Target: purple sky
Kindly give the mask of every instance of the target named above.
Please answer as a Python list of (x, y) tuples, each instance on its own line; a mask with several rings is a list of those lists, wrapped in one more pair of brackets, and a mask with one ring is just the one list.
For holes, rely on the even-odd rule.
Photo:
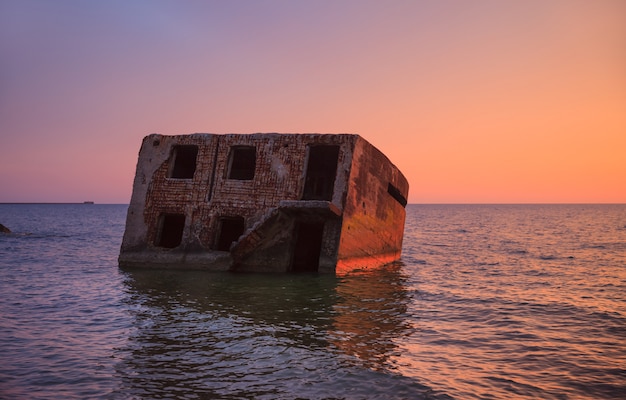
[(129, 202), (140, 139), (148, 134), (285, 132), (358, 133), (386, 154), (410, 179), (410, 202), (626, 202), (626, 2), (622, 0), (438, 1), (99, 1), (66, 1), (0, 0), (0, 202)]

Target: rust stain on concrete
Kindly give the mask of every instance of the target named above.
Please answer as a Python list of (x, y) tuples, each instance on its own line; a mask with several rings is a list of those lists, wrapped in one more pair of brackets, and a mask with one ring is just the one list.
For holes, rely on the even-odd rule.
[(144, 138), (140, 151), (119, 259), (120, 267), (173, 268), (243, 271), (315, 271), (323, 273), (339, 273), (386, 264), (400, 258), (409, 182), (387, 157), (360, 136), (352, 134), (260, 134), (194, 134), (169, 136), (153, 134)]

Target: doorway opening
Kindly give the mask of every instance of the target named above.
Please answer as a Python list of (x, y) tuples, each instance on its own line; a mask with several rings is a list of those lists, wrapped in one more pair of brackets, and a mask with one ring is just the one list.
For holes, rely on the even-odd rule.
[(222, 217), (219, 222), (219, 233), (216, 243), (216, 250), (223, 251), (230, 251), (230, 247), (233, 242), (237, 241), (244, 231), (244, 217)]
[(310, 223), (300, 222), (295, 226), (295, 243), (291, 267), (291, 271), (296, 272), (317, 272), (319, 267), (319, 261), (321, 250), (324, 226), (323, 222)]
[(324, 200), (328, 201), (332, 200), (334, 186), (337, 168), (339, 151), (339, 146), (332, 145), (309, 146), (309, 158), (306, 173), (304, 190), (302, 200)]

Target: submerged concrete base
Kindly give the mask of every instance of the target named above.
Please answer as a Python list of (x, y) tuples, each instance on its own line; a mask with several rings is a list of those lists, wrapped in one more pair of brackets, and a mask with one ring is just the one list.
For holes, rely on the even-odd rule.
[(180, 269), (197, 270), (220, 271), (227, 271), (232, 268), (233, 260), (229, 252), (217, 252), (219, 251), (190, 253), (178, 252), (170, 252), (164, 251), (160, 252), (150, 251), (143, 252), (125, 253), (119, 257), (119, 264), (121, 268), (166, 269)]

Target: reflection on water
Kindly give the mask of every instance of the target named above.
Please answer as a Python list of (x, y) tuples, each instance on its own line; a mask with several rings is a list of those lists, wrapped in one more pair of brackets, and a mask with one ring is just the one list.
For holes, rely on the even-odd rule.
[(398, 369), (403, 375), (416, 377), (420, 382), (460, 399), (509, 398), (574, 399), (623, 399), (626, 388), (626, 233), (622, 228), (626, 219), (626, 206), (592, 205), (479, 206), (409, 206), (403, 256), (409, 281), (405, 284), (415, 293), (407, 311), (415, 318), (417, 332), (402, 342)]
[(120, 392), (147, 398), (212, 396), (222, 398), (430, 398), (428, 389), (412, 379), (393, 374), (394, 364), (390, 361), (397, 353), (396, 340), (412, 331), (405, 317), (409, 300), (399, 265), (382, 269), (339, 277), (323, 275), (273, 275), (162, 271), (128, 271), (129, 307), (135, 318), (135, 332), (129, 340), (126, 359), (116, 367), (123, 382)]
[(407, 337), (413, 332), (412, 325), (407, 314), (407, 307), (410, 301), (405, 283), (407, 279), (401, 272), (402, 264), (396, 263), (386, 268), (374, 271), (355, 273), (344, 279), (337, 286), (336, 291), (339, 298), (334, 306), (333, 327), (333, 344), (344, 353), (358, 357), (365, 366), (372, 369), (395, 369), (394, 360), (399, 354), (397, 343)]
[(408, 206), (402, 264), (339, 277), (320, 275), (268, 275), (159, 271), (120, 271), (116, 263), (127, 207), (122, 205), (0, 205), (0, 220), (14, 231), (0, 238), (0, 399), (115, 399), (395, 399), (445, 398), (466, 399), (623, 399), (626, 388), (626, 205)]

